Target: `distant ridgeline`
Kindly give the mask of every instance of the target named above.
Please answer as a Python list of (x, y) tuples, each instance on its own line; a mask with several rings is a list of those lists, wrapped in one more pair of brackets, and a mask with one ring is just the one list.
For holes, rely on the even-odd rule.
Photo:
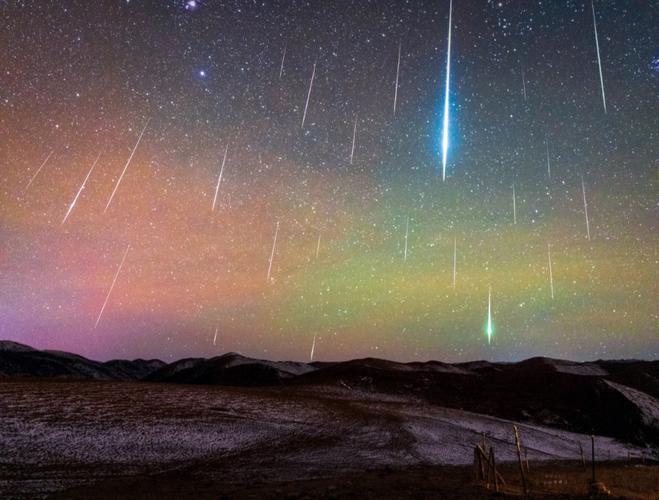
[(293, 392), (311, 386), (372, 397), (392, 395), (412, 396), (443, 407), (456, 408), (518, 421), (525, 421), (583, 433), (595, 433), (659, 448), (659, 361), (599, 361), (582, 363), (544, 358), (533, 358), (517, 363), (495, 363), (484, 361), (450, 364), (435, 361), (403, 363), (370, 358), (340, 362), (278, 362), (254, 359), (231, 353), (209, 359), (187, 358), (168, 364), (159, 360), (117, 360), (98, 362), (74, 354), (57, 351), (41, 351), (12, 341), (0, 341), (0, 379), (25, 378), (132, 381), (160, 383), (198, 384), (250, 387), (278, 386)]

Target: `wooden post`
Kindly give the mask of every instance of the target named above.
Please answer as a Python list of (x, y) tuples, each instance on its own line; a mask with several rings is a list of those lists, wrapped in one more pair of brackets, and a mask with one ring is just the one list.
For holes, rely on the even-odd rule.
[(478, 455), (480, 458), (478, 462), (480, 464), (481, 468), (481, 480), (485, 480), (485, 461), (483, 460), (485, 457), (485, 453), (480, 447), (478, 450)]
[[(474, 451), (474, 464), (476, 480), (483, 483), (487, 482), (486, 487), (489, 487), (490, 475), (492, 472), (495, 477), (495, 481), (499, 485), (505, 485), (506, 483), (503, 477), (496, 469), (496, 464), (492, 462), (480, 445), (476, 445)], [(491, 448), (491, 457), (494, 451)]]
[(478, 448), (477, 445), (474, 449), (474, 478), (476, 482), (480, 482), (480, 456), (478, 452)]
[(529, 471), (529, 467), (528, 452), (528, 448), (526, 447), (524, 447), (524, 453), (525, 463), (527, 474)]
[(485, 473), (483, 459), (484, 454), (478, 444), (474, 449), (474, 463), (476, 480), (479, 482), (483, 482), (485, 479)]
[(491, 447), (490, 450), (490, 461), (493, 474), (494, 478), (494, 486), (495, 492), (499, 493), (499, 483), (497, 475), (495, 456), (493, 447)]
[(522, 458), (520, 442), (519, 434), (516, 425), (513, 425), (515, 441), (518, 459), (522, 482), (524, 497), (528, 497), (528, 490), (524, 468)]
[(595, 442), (594, 435), (591, 435), (591, 447), (592, 457), (591, 461), (592, 467), (592, 482), (594, 483), (596, 482), (595, 461)]

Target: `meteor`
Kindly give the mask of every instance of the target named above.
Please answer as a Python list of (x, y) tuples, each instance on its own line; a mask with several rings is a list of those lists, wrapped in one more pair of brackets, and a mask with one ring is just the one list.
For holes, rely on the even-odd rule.
[(213, 341), (213, 344), (215, 347), (216, 343), (218, 331), (218, 327), (216, 325)]
[(599, 74), (601, 86), (601, 91), (603, 103), (604, 112), (607, 113), (606, 100), (605, 94), (603, 77), (601, 60), (596, 21), (596, 16), (594, 6), (594, 2), (595, 1), (591, 0), (591, 4), (593, 19), (594, 35), (596, 46), (598, 64)]
[(270, 283), (271, 279), (271, 273), (272, 265), (275, 253), (277, 239), (279, 228), (279, 222), (276, 223), (276, 228), (270, 257), (269, 262), (267, 276), (267, 283)]
[(449, 132), (449, 100), (450, 78), (451, 41), (452, 8), (452, 0), (450, 0), (449, 13), (448, 38), (448, 44), (446, 70), (445, 96), (444, 107), (442, 142), (442, 179), (444, 182), (446, 175), (446, 170), (447, 156), (449, 144), (449, 140), (448, 136)]
[(316, 334), (314, 334), (314, 336), (310, 353), (310, 362), (313, 361), (315, 348), (316, 342)]
[(488, 289), (488, 309), (487, 328), (487, 332), (488, 344), (490, 344), (493, 333), (492, 315), (491, 308), (491, 285)]
[(317, 243), (315, 256), (316, 258), (317, 259), (319, 255), (321, 240), (321, 232), (319, 231)]
[(350, 165), (354, 164), (353, 163), (353, 161), (355, 146), (356, 134), (357, 124), (357, 120), (358, 118), (356, 114), (354, 123), (352, 141), (352, 146), (350, 156)]
[(398, 55), (396, 75), (395, 88), (393, 107), (393, 114), (395, 117), (396, 111), (397, 99), (399, 83), (400, 59), (401, 61), (401, 47), (402, 43), (399, 43), (398, 50)]
[(104, 210), (104, 214), (108, 209), (122, 180), (130, 164), (136, 150), (149, 123), (150, 117), (146, 122), (135, 144), (120, 176), (113, 190)]
[(457, 261), (457, 237), (454, 237), (454, 242), (453, 263), (453, 279), (452, 284), (454, 289), (456, 286), (456, 281)]
[(287, 43), (286, 41), (283, 51), (283, 53), (280, 67), (279, 78), (281, 80), (283, 74), (285, 58), (286, 56), (287, 47)]
[(50, 152), (32, 177), (31, 177), (24, 190), (27, 191), (27, 190), (36, 178), (42, 169), (46, 164), (52, 155), (54, 151), (55, 150), (51, 150)]
[(99, 160), (102, 153), (100, 151), (92, 165), (75, 196), (66, 213), (61, 223), (64, 224), (72, 211), (80, 195), (84, 189), (87, 182), (90, 176), (96, 165)]
[(407, 218), (406, 224), (406, 228), (404, 242), (404, 261), (405, 263), (407, 259), (408, 249), (408, 245), (409, 225), (409, 215)]
[(217, 183), (214, 197), (212, 207), (212, 211), (216, 210), (215, 209), (216, 203), (218, 196), (220, 186), (223, 175), (223, 172), (227, 157), (228, 149), (228, 143), (225, 148), (225, 151)]
[(549, 242), (547, 245), (548, 255), (548, 268), (549, 272), (550, 288), (551, 298), (554, 299), (554, 291), (553, 274), (552, 269), (551, 248)]
[(130, 248), (130, 245), (128, 245), (120, 264), (116, 272), (109, 290), (105, 300), (97, 318), (96, 323), (94, 328), (97, 328), (100, 321), (105, 308), (115, 285), (118, 277), (124, 264), (126, 257)]
[(516, 199), (515, 184), (513, 181), (512, 188), (512, 193), (513, 213), (513, 222), (516, 226), (517, 223), (516, 210)]
[(546, 157), (547, 169), (548, 177), (551, 181), (551, 169), (549, 151), (548, 140), (548, 136), (547, 133), (545, 138), (546, 150)]
[(584, 184), (583, 174), (581, 177), (582, 192), (583, 198), (584, 212), (586, 224), (587, 235), (587, 239), (590, 241), (591, 238), (590, 233), (589, 223), (588, 208), (586, 196), (585, 183)]
[(314, 63), (311, 77), (307, 96), (305, 105), (301, 124), (301, 127), (303, 130), (306, 117), (309, 102), (313, 84), (315, 77), (316, 68), (318, 59), (316, 58), (315, 62)]
[(526, 102), (527, 100), (527, 93), (525, 75), (523, 67), (521, 71), (522, 81), (522, 85), (524, 101)]

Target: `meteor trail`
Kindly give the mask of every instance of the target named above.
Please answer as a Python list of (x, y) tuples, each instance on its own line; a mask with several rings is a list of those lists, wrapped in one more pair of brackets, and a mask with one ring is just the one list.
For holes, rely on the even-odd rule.
[(405, 263), (407, 259), (408, 249), (408, 245), (409, 225), (409, 215), (407, 218), (406, 224), (406, 228), (404, 242), (404, 261)]
[(52, 149), (35, 173), (30, 179), (24, 190), (27, 191), (27, 190), (38, 175), (42, 169), (46, 164), (52, 155), (54, 151)]
[(594, 34), (596, 46), (598, 64), (599, 74), (601, 86), (601, 91), (603, 103), (604, 112), (607, 113), (606, 100), (605, 94), (603, 77), (601, 60), (596, 21), (596, 16), (594, 6), (594, 2), (595, 1), (591, 0), (591, 4), (593, 19)]
[(314, 336), (310, 353), (310, 361), (313, 361), (315, 348), (316, 342), (316, 334), (314, 334)]
[(212, 211), (216, 210), (215, 209), (216, 203), (218, 196), (220, 186), (223, 175), (223, 172), (227, 157), (228, 149), (228, 143), (225, 148), (225, 151), (217, 183), (213, 202), (212, 207)]
[(80, 187), (76, 194), (65, 215), (61, 223), (64, 224), (72, 211), (80, 195), (84, 189), (87, 182), (102, 153), (100, 151), (92, 165)]
[(105, 308), (107, 304), (116, 282), (119, 275), (123, 266), (127, 255), (131, 245), (128, 245), (120, 264), (113, 279), (112, 283), (102, 307), (97, 318), (96, 323), (94, 328), (98, 327), (100, 321)]
[(316, 249), (316, 253), (315, 255), (316, 259), (318, 258), (320, 249), (321, 239), (321, 232), (319, 231), (317, 243)]
[(488, 312), (487, 325), (487, 329), (488, 345), (489, 343), (490, 345), (493, 332), (492, 318), (491, 307), (491, 287), (489, 287), (488, 290)]
[(354, 123), (352, 141), (352, 146), (350, 156), (350, 165), (352, 165), (353, 161), (355, 146), (356, 135), (357, 123), (358, 118), (356, 114)]
[(548, 178), (551, 179), (551, 169), (549, 151), (548, 140), (548, 136), (547, 133), (545, 138), (546, 148), (546, 158), (547, 168)]
[(551, 248), (549, 242), (547, 245), (548, 255), (548, 268), (549, 272), (550, 288), (551, 298), (554, 299), (554, 293), (553, 274), (552, 269)]
[(315, 62), (314, 63), (311, 77), (307, 96), (305, 105), (301, 124), (301, 127), (303, 130), (306, 117), (309, 102), (316, 71), (316, 67), (318, 59), (316, 58)]
[(449, 132), (449, 99), (450, 77), (451, 40), (452, 8), (452, 0), (450, 0), (449, 13), (448, 36), (448, 44), (446, 70), (445, 96), (444, 107), (442, 142), (442, 179), (444, 182), (446, 175), (446, 170), (447, 156), (449, 144), (448, 134)]
[(521, 72), (523, 89), (523, 93), (524, 101), (527, 101), (527, 93), (525, 77), (524, 69), (522, 68)]
[(454, 237), (454, 242), (453, 263), (453, 278), (452, 283), (454, 289), (456, 286), (456, 281), (457, 261), (457, 237)]
[(218, 327), (216, 326), (213, 340), (213, 344), (214, 346), (216, 345), (216, 341), (218, 332)]
[(400, 62), (401, 58), (401, 43), (399, 43), (398, 52), (397, 68), (396, 72), (395, 91), (394, 96), (393, 111), (394, 117), (396, 113), (396, 111), (397, 100), (399, 81)]
[(590, 234), (589, 222), (588, 209), (586, 195), (585, 185), (583, 175), (581, 176), (582, 192), (583, 198), (584, 210), (586, 225), (587, 234), (587, 238), (590, 242), (591, 237)]
[(515, 184), (513, 181), (512, 188), (512, 193), (513, 213), (513, 222), (516, 226), (517, 223), (516, 210), (516, 199)]
[(287, 47), (287, 43), (286, 41), (283, 51), (283, 53), (280, 67), (279, 78), (281, 80), (283, 73), (285, 59), (286, 55)]
[(271, 273), (272, 265), (275, 253), (277, 239), (279, 227), (279, 222), (277, 222), (276, 225), (276, 230), (274, 236), (273, 244), (269, 261), (269, 263), (267, 275), (267, 283), (270, 283), (271, 279)]
[(150, 120), (150, 117), (146, 122), (135, 144), (120, 176), (116, 183), (111, 195), (108, 201), (104, 210), (104, 214), (107, 211), (124, 176), (137, 148), (148, 125)]

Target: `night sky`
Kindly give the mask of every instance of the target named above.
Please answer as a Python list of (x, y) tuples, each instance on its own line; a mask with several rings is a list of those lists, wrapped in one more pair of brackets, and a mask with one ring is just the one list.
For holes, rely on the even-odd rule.
[[(231, 350), (255, 357), (308, 360), (315, 342), (314, 359), (327, 360), (372, 356), (404, 360), (515, 360), (537, 355), (578, 359), (659, 357), (659, 303), (657, 180), (659, 37), (656, 4), (646, 0), (595, 1), (602, 79), (599, 70), (591, 1), (453, 0), (445, 181), (442, 172), (450, 0), (366, 1), (4, 0), (0, 6), (0, 336), (42, 348), (70, 350), (93, 358), (214, 356)], [(488, 294), (492, 326), (488, 340)]]

